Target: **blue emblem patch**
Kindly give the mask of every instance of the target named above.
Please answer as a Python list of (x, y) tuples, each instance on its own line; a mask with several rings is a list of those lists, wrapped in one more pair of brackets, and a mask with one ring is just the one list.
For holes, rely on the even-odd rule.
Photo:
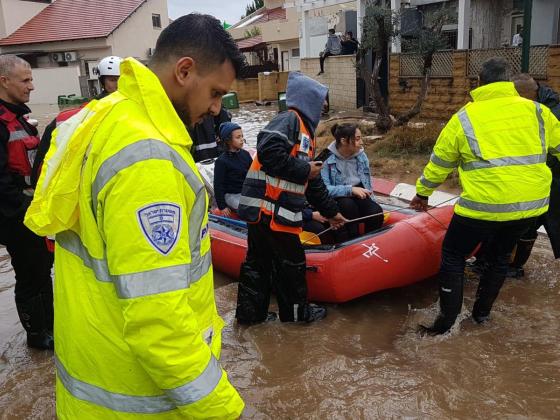
[(173, 248), (179, 237), (181, 225), (181, 209), (178, 205), (171, 203), (155, 203), (142, 208), (137, 211), (138, 220), (143, 233), (150, 244), (159, 252), (166, 256)]
[(201, 240), (203, 240), (208, 233), (208, 225), (206, 225), (202, 228), (201, 235)]
[(300, 144), (299, 151), (304, 153), (308, 153), (310, 148), (311, 143), (310, 139), (307, 135), (303, 134), (302, 133)]

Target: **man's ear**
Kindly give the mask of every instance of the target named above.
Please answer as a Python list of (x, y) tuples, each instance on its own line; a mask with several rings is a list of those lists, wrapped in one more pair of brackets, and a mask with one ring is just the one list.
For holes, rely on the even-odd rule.
[(195, 62), (191, 57), (182, 57), (176, 62), (175, 69), (175, 78), (177, 82), (180, 86), (184, 86), (187, 82), (187, 80), (192, 71), (194, 70)]

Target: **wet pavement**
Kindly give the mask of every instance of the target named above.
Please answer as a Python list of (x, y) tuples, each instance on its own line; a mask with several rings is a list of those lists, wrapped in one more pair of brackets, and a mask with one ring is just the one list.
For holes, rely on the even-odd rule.
[[(420, 338), (416, 332), (417, 323), (429, 323), (437, 313), (437, 287), (433, 279), (409, 287), (376, 293), (346, 304), (328, 305), (329, 313), (325, 320), (309, 325), (288, 325), (277, 322), (249, 327), (238, 327), (233, 320), (237, 284), (216, 273), (216, 298), (219, 311), (227, 323), (223, 339), (222, 363), (247, 405), (243, 418), (264, 419), (296, 419), (457, 418), (560, 419), (560, 261), (554, 261), (546, 237), (540, 236), (527, 266), (525, 279), (507, 281), (497, 302), (490, 322), (484, 326), (475, 325), (468, 317), (478, 283), (467, 280), (462, 320), (446, 337)], [(27, 349), (25, 335), (18, 320), (13, 299), (14, 276), (5, 249), (0, 249), (0, 419), (54, 419), (54, 378), (53, 353)], [(235, 119), (244, 126), (246, 136), (251, 144), (260, 124), (266, 122), (276, 110), (249, 107), (238, 111)], [(352, 281), (352, 267), (348, 267), (348, 282)], [(245, 125), (244, 121), (262, 121)]]

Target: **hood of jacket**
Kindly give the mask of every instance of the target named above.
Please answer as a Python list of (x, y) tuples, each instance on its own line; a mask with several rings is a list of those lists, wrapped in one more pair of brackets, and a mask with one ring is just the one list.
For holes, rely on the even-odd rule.
[(319, 124), (322, 108), (328, 92), (328, 88), (320, 83), (298, 72), (290, 72), (287, 83), (286, 102), (287, 107), (296, 109), (310, 124), (310, 129), (314, 132)]
[(329, 144), (328, 149), (333, 154), (338, 158), (344, 160), (350, 160), (355, 158), (362, 153), (364, 149), (362, 148), (361, 148), (353, 154), (347, 157), (344, 156), (340, 154), (340, 153), (336, 147), (336, 141), (334, 141)]

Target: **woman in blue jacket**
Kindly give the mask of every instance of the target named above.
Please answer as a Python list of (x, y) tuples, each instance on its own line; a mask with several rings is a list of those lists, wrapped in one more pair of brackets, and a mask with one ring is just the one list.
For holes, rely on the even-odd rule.
[[(375, 214), (379, 215), (364, 220), (365, 234), (379, 228), (383, 223), (382, 207), (375, 202), (372, 188), (372, 184), (369, 166), (369, 161), (363, 149), (360, 129), (354, 124), (336, 124), (330, 129), (335, 139), (328, 147), (329, 156), (324, 163), (321, 171), (321, 175), (330, 195), (337, 201), (341, 214), (349, 220)], [(349, 223), (339, 232), (335, 232), (338, 241), (355, 238), (359, 235), (358, 228), (358, 223)]]

